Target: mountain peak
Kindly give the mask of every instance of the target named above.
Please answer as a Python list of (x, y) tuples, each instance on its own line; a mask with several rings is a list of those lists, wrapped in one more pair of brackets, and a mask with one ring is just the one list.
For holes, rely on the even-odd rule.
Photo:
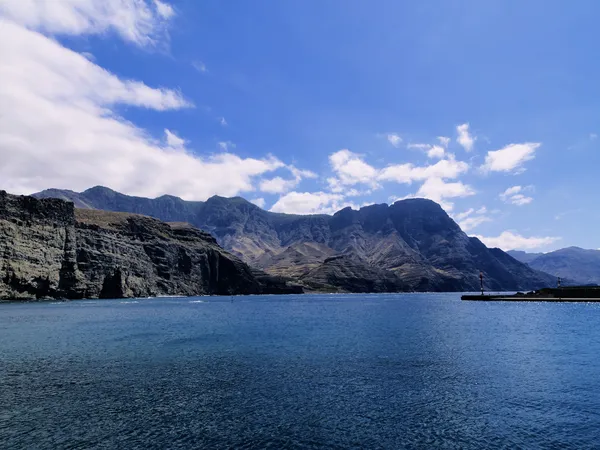
[(82, 192), (82, 194), (91, 194), (106, 193), (117, 194), (118, 192), (111, 189), (107, 187), (99, 185), (92, 187)]

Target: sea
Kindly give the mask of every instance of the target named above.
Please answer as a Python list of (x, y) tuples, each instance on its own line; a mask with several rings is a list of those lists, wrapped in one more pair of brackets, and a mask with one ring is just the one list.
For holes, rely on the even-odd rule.
[(462, 302), (459, 294), (432, 294), (252, 296), (142, 299), (0, 304), (0, 449), (455, 449), (575, 449), (600, 448), (600, 303)]

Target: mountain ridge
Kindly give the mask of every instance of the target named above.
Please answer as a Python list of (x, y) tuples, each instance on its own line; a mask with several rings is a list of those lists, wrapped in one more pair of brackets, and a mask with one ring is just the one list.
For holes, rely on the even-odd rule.
[[(274, 275), (292, 276), (303, 280), (309, 275), (320, 284), (325, 278), (339, 282), (339, 290), (351, 290), (356, 287), (375, 286), (379, 289), (389, 289), (403, 285), (405, 290), (456, 291), (479, 290), (479, 273), (483, 271), (485, 287), (490, 290), (524, 290), (553, 285), (554, 277), (537, 271), (518, 261), (499, 249), (489, 249), (476, 238), (467, 236), (436, 202), (425, 199), (407, 199), (390, 204), (374, 204), (355, 210), (346, 207), (332, 215), (291, 215), (266, 211), (240, 197), (229, 198), (214, 196), (203, 202), (188, 202), (173, 196), (162, 196), (155, 199), (128, 196), (102, 187), (93, 187), (81, 193), (53, 189), (33, 195), (40, 198), (62, 196), (84, 207), (143, 214), (167, 221), (186, 221), (212, 234), (219, 244), (251, 265)], [(303, 244), (314, 244), (313, 251), (299, 248)], [(325, 260), (345, 254), (349, 258), (337, 260)], [(389, 281), (396, 277), (394, 282), (378, 283), (378, 277)], [(327, 278), (326, 273), (336, 274)]]
[(600, 250), (586, 249), (574, 246), (572, 246), (545, 253), (507, 252), (536, 270), (540, 270), (551, 274), (557, 277), (573, 280), (579, 284), (600, 284)]

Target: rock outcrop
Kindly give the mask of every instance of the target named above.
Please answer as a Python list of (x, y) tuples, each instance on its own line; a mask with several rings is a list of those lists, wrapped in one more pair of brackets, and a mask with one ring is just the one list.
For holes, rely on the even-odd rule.
[(395, 274), (389, 271), (377, 268), (364, 262), (352, 255), (342, 255), (325, 259), (321, 265), (300, 277), (300, 281), (308, 288), (318, 291), (335, 292), (376, 293), (387, 293), (408, 291), (409, 287)]
[(0, 298), (16, 299), (35, 298), (115, 298), (166, 295), (191, 295), (214, 294), (219, 295), (302, 292), (301, 287), (289, 285), (286, 280), (264, 274), (259, 277), (245, 263), (222, 249), (211, 235), (185, 223), (165, 223), (153, 218), (139, 215), (87, 209), (75, 209), (73, 203), (57, 199), (39, 200), (33, 197), (15, 196), (0, 190)]
[[(384, 286), (394, 285), (398, 289), (424, 291), (474, 291), (479, 289), (479, 272), (483, 271), (485, 287), (490, 290), (524, 290), (535, 289), (555, 284), (555, 278), (535, 270), (511, 257), (500, 249), (489, 249), (477, 239), (466, 235), (438, 204), (426, 199), (409, 199), (396, 202), (392, 205), (382, 204), (364, 207), (357, 211), (347, 208), (332, 215), (292, 215), (267, 212), (240, 197), (226, 198), (215, 196), (204, 202), (186, 202), (175, 197), (164, 196), (153, 200), (123, 195), (106, 188), (96, 187), (81, 193), (52, 190), (39, 193), (37, 197), (59, 197), (69, 199), (79, 205), (91, 208), (142, 213), (164, 220), (185, 220), (215, 236), (219, 244), (251, 265), (273, 275), (295, 278), (308, 285), (327, 284), (326, 280), (339, 280), (338, 289), (347, 290), (352, 286), (362, 286), (356, 290), (361, 291), (370, 283), (344, 283), (341, 273), (358, 274), (358, 269), (341, 263), (346, 260), (360, 266), (369, 280), (382, 270), (384, 281), (390, 272), (401, 281), (385, 281)], [(336, 261), (328, 258), (343, 255), (351, 259)]]

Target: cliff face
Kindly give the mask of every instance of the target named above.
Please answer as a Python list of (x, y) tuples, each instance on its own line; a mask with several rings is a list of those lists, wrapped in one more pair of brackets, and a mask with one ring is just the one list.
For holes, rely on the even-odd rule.
[(187, 224), (179, 223), (168, 224), (152, 218), (136, 215), (93, 210), (75, 210), (74, 205), (58, 199), (38, 200), (32, 197), (12, 196), (0, 190), (0, 298), (112, 298), (166, 295), (247, 294), (282, 292), (299, 292), (298, 288), (290, 288), (281, 280), (274, 280), (268, 276), (259, 281), (245, 263), (220, 248), (212, 236)]
[[(82, 193), (52, 190), (35, 194), (40, 197), (63, 197), (91, 208), (144, 213), (165, 220), (187, 220), (215, 236), (219, 244), (252, 265), (274, 275), (295, 277), (310, 287), (320, 284), (330, 284), (325, 280), (337, 280), (339, 289), (346, 290), (352, 286), (380, 286), (376, 281), (387, 280), (384, 285), (408, 290), (429, 291), (471, 291), (479, 289), (479, 272), (483, 271), (486, 290), (524, 290), (541, 288), (555, 283), (555, 278), (537, 271), (518, 261), (499, 249), (489, 249), (477, 239), (467, 236), (453, 220), (434, 202), (423, 199), (410, 199), (397, 202), (389, 206), (385, 204), (366, 206), (357, 211), (346, 207), (332, 216), (324, 215), (300, 216), (267, 212), (239, 197), (229, 199), (215, 196), (204, 202), (188, 202), (172, 197), (161, 197), (154, 200), (128, 196), (97, 186)], [(345, 283), (346, 275), (359, 275), (358, 266), (364, 275), (365, 283)], [(328, 258), (342, 255), (351, 258), (337, 261)], [(390, 274), (401, 281), (389, 279)]]

